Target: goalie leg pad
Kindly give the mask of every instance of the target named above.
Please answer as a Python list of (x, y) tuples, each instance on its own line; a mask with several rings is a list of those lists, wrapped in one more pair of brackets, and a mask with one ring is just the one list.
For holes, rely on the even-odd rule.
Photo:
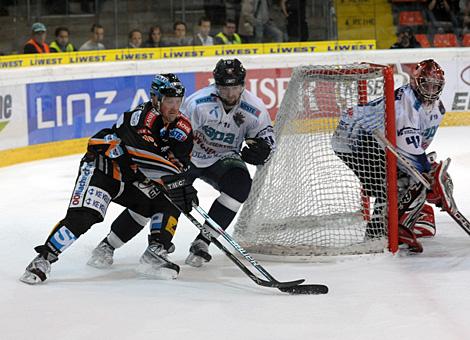
[(417, 238), (424, 237), (433, 237), (436, 233), (436, 229), (434, 213), (432, 206), (425, 204), (420, 212), (418, 219), (415, 224), (412, 228), (413, 233), (415, 234)]
[(399, 225), (399, 239), (398, 237), (399, 244), (404, 244), (408, 246), (408, 250), (413, 253), (419, 253), (423, 252), (423, 248), (421, 244), (417, 239), (414, 233), (412, 232), (407, 228), (401, 225)]

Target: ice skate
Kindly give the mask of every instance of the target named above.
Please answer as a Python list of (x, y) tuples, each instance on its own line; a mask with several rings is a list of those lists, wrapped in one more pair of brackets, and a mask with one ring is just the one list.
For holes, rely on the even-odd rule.
[(93, 251), (91, 256), (87, 263), (87, 265), (100, 269), (106, 269), (111, 267), (113, 263), (114, 248), (109, 245), (104, 239), (98, 245)]
[(33, 260), (27, 267), (24, 273), (20, 278), (20, 281), (32, 285), (40, 283), (46, 280), (51, 269), (51, 263), (41, 255), (37, 255)]
[(154, 279), (176, 279), (179, 273), (180, 269), (178, 265), (168, 260), (168, 252), (162, 244), (155, 242), (151, 242), (141, 257), (139, 266), (137, 268), (137, 272), (143, 276)]
[(204, 262), (209, 262), (212, 258), (208, 251), (208, 244), (200, 239), (196, 239), (191, 245), (190, 249), (190, 253), (186, 259), (184, 263), (193, 267), (201, 267)]

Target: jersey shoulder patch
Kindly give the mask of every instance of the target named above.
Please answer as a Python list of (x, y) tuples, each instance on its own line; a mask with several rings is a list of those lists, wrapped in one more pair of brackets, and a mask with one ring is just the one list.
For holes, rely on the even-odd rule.
[(158, 116), (158, 112), (157, 114), (154, 110), (150, 110), (145, 114), (144, 121), (144, 126), (150, 129), (152, 128)]
[(240, 106), (241, 109), (257, 117), (259, 117), (259, 116), (261, 112), (260, 110), (244, 101), (241, 101)]
[(190, 122), (185, 116), (181, 115), (180, 115), (176, 124), (176, 127), (180, 129), (186, 133), (187, 134), (191, 133), (192, 127)]
[(216, 102), (217, 100), (218, 99), (214, 96), (209, 95), (201, 98), (196, 99), (195, 104), (196, 102), (196, 106), (197, 105), (201, 104), (206, 103)]

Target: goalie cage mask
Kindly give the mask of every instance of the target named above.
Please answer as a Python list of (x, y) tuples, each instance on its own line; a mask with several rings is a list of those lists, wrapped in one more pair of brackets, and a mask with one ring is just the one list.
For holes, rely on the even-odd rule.
[(419, 98), (420, 99), (425, 102), (433, 102), (439, 99), (444, 87), (445, 81), (444, 76), (444, 72), (440, 66), (433, 59), (428, 59), (417, 64), (412, 74), (411, 81), (411, 86)]

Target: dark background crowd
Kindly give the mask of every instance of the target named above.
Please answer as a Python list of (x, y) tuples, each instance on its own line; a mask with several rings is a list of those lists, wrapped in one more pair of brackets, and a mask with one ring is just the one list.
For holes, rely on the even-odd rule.
[[(22, 53), (44, 53), (95, 50), (118, 48), (135, 48), (252, 43), (289, 42), (327, 40), (336, 40), (338, 36), (335, 14), (335, 0), (179, 0), (157, 1), (143, 0), (139, 1), (125, 0), (0, 0), (0, 22), (5, 31), (0, 42), (1, 54)], [(397, 29), (396, 42), (391, 48), (470, 46), (470, 0), (389, 0)]]

